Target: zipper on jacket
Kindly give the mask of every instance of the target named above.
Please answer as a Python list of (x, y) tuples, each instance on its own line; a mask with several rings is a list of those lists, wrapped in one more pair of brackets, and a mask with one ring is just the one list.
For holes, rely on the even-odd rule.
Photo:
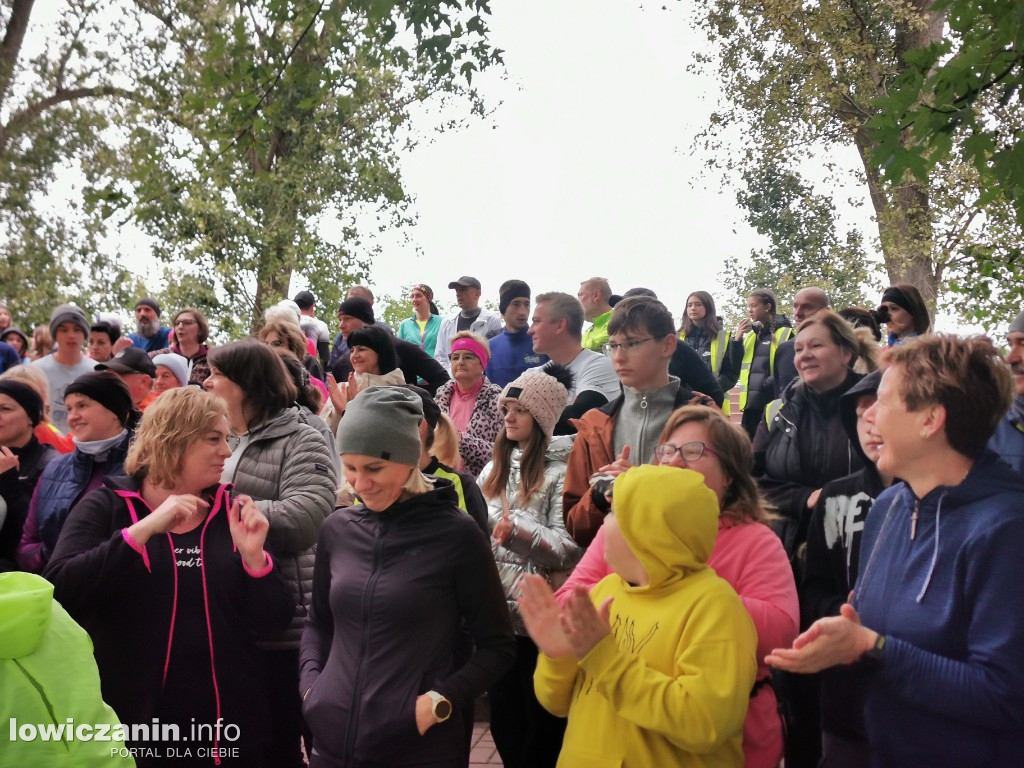
[(359, 707), (364, 669), (370, 638), (370, 616), (373, 594), (380, 575), (384, 540), (388, 533), (388, 524), (382, 521), (380, 534), (375, 543), (371, 572), (364, 589), (361, 607), (361, 617), (363, 629), (360, 645), (359, 660), (354, 681), (350, 715), (346, 732), (345, 750), (346, 764), (350, 764), (354, 758), (354, 738), (357, 731)]
[(54, 711), (53, 706), (40, 683), (33, 677), (17, 659), (11, 659), (37, 692), (40, 697), (55, 728), (60, 730), (61, 735), (60, 740), (67, 751), (70, 751), (67, 742), (63, 728), (67, 724), (63, 723), (58, 724)]
[(916, 531), (919, 514), (920, 501), (916, 499), (915, 500), (914, 506), (911, 518), (911, 529), (910, 540), (913, 541), (916, 536)]

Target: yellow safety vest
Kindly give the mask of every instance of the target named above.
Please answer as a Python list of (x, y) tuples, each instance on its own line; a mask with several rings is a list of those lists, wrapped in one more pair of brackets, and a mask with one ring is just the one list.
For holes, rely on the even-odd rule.
[[(742, 412), (745, 408), (747, 401), (749, 378), (750, 371), (759, 335), (750, 331), (743, 339), (744, 351), (738, 385), (739, 389), (739, 407)], [(792, 336), (793, 329), (788, 326), (777, 328), (773, 336), (769, 357), (769, 366), (770, 374), (774, 376), (774, 362), (777, 346), (786, 341)]]
[[(717, 377), (719, 376), (729, 342), (727, 330), (722, 329), (711, 342), (710, 352), (711, 360), (711, 371)], [(725, 393), (722, 410), (726, 416), (730, 415), (731, 408), (731, 404), (727, 393)], [(679, 339), (685, 342), (686, 337), (686, 333), (679, 333)]]

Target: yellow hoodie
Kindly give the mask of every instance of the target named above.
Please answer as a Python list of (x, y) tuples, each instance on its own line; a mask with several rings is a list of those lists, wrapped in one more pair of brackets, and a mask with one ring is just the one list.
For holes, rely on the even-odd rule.
[(632, 587), (615, 573), (603, 578), (592, 590), (591, 597), (596, 606), (613, 596), (610, 617), (612, 634), (601, 641), (579, 663), (572, 655), (555, 659), (540, 655), (534, 681), (539, 702), (552, 714), (570, 718), (558, 762), (559, 768), (702, 766), (743, 766), (742, 728), (756, 671), (756, 632), (747, 611), (732, 587), (706, 565), (718, 529), (718, 504), (698, 473), (671, 467), (645, 465), (632, 468), (616, 479), (613, 506), (622, 535), (651, 578), (648, 586)]

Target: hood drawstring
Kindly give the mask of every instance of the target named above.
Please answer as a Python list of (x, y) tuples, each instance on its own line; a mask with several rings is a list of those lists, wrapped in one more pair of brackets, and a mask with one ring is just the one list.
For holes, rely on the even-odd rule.
[(932, 579), (937, 561), (939, 549), (940, 541), (941, 505), (947, 491), (944, 491), (938, 501), (936, 517), (936, 528), (934, 542), (933, 554), (925, 581), (920, 592), (916, 597), (916, 602), (921, 603), (924, 597)]

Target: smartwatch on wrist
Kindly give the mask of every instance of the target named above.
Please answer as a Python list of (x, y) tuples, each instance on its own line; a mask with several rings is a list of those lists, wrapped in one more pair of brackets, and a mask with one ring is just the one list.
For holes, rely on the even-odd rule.
[(435, 719), (438, 723), (446, 721), (451, 716), (453, 708), (451, 702), (444, 695), (432, 690), (425, 693), (432, 700), (432, 713)]
[(872, 667), (879, 667), (885, 662), (885, 649), (886, 639), (885, 635), (878, 634), (873, 647), (862, 656), (861, 660), (867, 663)]

